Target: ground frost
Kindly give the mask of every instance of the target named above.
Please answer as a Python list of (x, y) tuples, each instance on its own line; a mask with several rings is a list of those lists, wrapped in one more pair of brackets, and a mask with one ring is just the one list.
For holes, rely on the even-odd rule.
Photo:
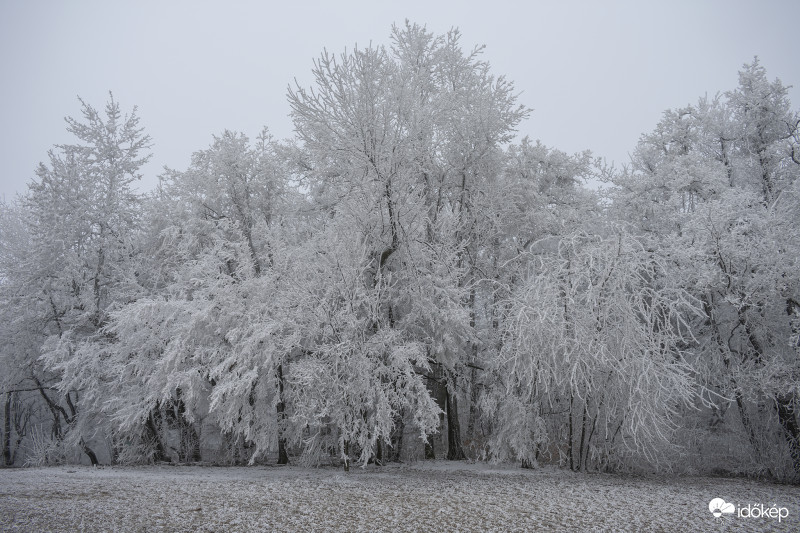
[[(259, 531), (454, 531), (465, 532), (482, 531), (800, 531), (800, 488), (740, 480), (697, 477), (645, 478), (586, 474), (550, 469), (529, 471), (478, 464), (427, 462), (413, 465), (353, 470), (346, 474), (339, 470), (265, 467), (242, 468), (191, 467), (93, 468), (83, 467), (0, 470), (0, 531), (163, 531), (236, 532)], [(790, 515), (780, 523), (770, 518), (713, 517), (707, 505), (716, 496), (742, 506), (753, 504), (776, 505), (788, 508)]]

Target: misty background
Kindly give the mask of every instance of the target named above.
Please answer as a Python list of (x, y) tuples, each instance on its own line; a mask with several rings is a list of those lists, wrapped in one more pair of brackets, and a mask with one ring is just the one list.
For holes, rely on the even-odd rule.
[[(289, 84), (311, 85), (312, 62), (325, 48), (334, 53), (389, 41), (390, 26), (409, 19), (440, 35), (455, 26), (461, 30), (464, 50), (483, 44), (493, 72), (514, 81), (521, 103), (535, 110), (518, 132), (569, 153), (588, 149), (618, 166), (625, 164), (641, 133), (652, 129), (666, 109), (695, 103), (699, 95), (716, 93), (736, 86), (738, 69), (757, 55), (771, 78), (779, 77), (786, 85), (797, 84), (800, 76), (796, 37), (800, 3), (790, 0), (761, 2), (729, 1), (640, 2), (636, 1), (494, 2), (304, 2), (295, 4), (251, 1), (217, 2), (200, 1), (74, 2), (1, 0), (0, 9), (0, 119), (3, 124), (0, 142), (0, 196), (9, 201), (34, 177), (34, 169), (54, 144), (71, 142), (63, 117), (80, 115), (79, 96), (94, 107), (102, 107), (110, 90), (125, 110), (137, 105), (145, 132), (153, 138), (153, 158), (145, 168), (141, 189), (152, 189), (164, 165), (185, 170), (194, 151), (208, 147), (213, 135), (229, 129), (255, 137), (264, 125), (278, 139), (293, 135), (286, 95)], [(790, 89), (791, 101), (800, 101), (797, 87)]]

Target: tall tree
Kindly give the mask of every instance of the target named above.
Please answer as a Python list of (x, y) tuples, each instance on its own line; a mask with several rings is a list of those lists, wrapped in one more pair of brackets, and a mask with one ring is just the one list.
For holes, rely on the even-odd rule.
[(184, 172), (168, 171), (154, 200), (167, 215), (154, 225), (154, 249), (161, 274), (148, 282), (149, 293), (117, 310), (106, 330), (116, 339), (108, 348), (114, 372), (124, 378), (115, 381), (115, 399), (106, 403), (122, 431), (139, 436), (146, 445), (140, 453), (162, 455), (170, 426), (186, 434), (190, 445), (177, 447), (179, 460), (197, 460), (200, 456), (199, 439), (203, 420), (211, 419), (235, 449), (232, 454), (239, 455), (237, 442), (256, 446), (237, 459), (253, 461), (278, 446), (279, 463), (287, 463), (282, 365), (290, 350), (284, 348), (278, 335), (282, 325), (276, 280), (286, 273), (287, 232), (282, 230), (290, 197), (278, 145), (264, 130), (253, 147), (245, 135), (226, 131), (215, 139), (209, 148), (194, 153), (190, 167)]
[[(626, 218), (648, 237), (649, 245), (671, 260), (673, 274), (703, 304), (704, 316), (692, 329), (698, 341), (695, 363), (700, 388), (712, 404), (711, 433), (716, 431), (732, 403), (739, 418), (740, 435), (745, 439), (756, 469), (763, 469), (779, 476), (786, 456), (798, 476), (797, 422), (794, 393), (798, 377), (797, 362), (785, 340), (791, 336), (791, 317), (797, 302), (796, 250), (800, 242), (795, 222), (798, 212), (797, 179), (800, 167), (792, 157), (799, 115), (791, 110), (786, 88), (779, 81), (769, 82), (757, 59), (742, 69), (737, 89), (678, 111), (668, 111), (653, 133), (643, 137), (635, 153), (633, 173), (619, 182), (613, 209), (627, 211)], [(772, 452), (782, 439), (789, 453)], [(759, 377), (771, 372), (769, 383)]]
[[(307, 90), (300, 87), (290, 90), (289, 97), (296, 128), (307, 154), (306, 169), (317, 202), (334, 216), (350, 217), (365, 237), (367, 266), (374, 288), (389, 283), (382, 293), (382, 312), (389, 327), (426, 346), (426, 356), (435, 370), (429, 378), (440, 383), (446, 393), (442, 408), (447, 412), (448, 458), (464, 458), (459, 427), (457, 380), (474, 341), (469, 315), (471, 272), (470, 253), (474, 254), (475, 195), (498, 148), (510, 140), (515, 127), (528, 112), (517, 104), (511, 83), (491, 76), (488, 64), (479, 59), (480, 47), (467, 55), (462, 51), (457, 30), (437, 38), (418, 24), (393, 28), (391, 48), (374, 47), (335, 57), (326, 52), (314, 65), (316, 88)], [(414, 299), (404, 299), (404, 294), (416, 294)]]
[(139, 227), (140, 197), (133, 189), (133, 183), (140, 178), (139, 170), (148, 159), (149, 137), (143, 134), (135, 108), (131, 114), (124, 115), (112, 95), (102, 114), (81, 99), (82, 119), (66, 118), (67, 130), (77, 138), (78, 144), (59, 145), (49, 152), (49, 164), (41, 163), (23, 201), (31, 243), (25, 271), (18, 271), (4, 280), (14, 288), (17, 303), (29, 309), (30, 321), (36, 324), (37, 337), (31, 357), (42, 362), (31, 367), (29, 377), (53, 416), (53, 436), (58, 441), (67, 437), (87, 454), (93, 464), (97, 463), (96, 455), (85, 442), (95, 435), (87, 424), (93, 413), (81, 410), (92, 394), (75, 385), (77, 380), (85, 381), (87, 375), (94, 375), (103, 362), (87, 360), (79, 355), (102, 338), (102, 330), (113, 306), (129, 298), (135, 272), (130, 268), (136, 251), (133, 245)]
[(492, 365), (501, 383), (486, 397), (487, 410), (496, 415), (496, 430), (492, 443), (492, 453), (500, 459), (518, 459), (534, 465), (539, 454), (549, 444), (557, 444), (572, 469), (586, 469), (590, 463), (598, 469), (626, 463), (631, 452), (657, 464), (662, 450), (671, 443), (679, 421), (675, 405), (692, 403), (695, 394), (683, 348), (690, 335), (687, 319), (695, 310), (691, 297), (664, 277), (665, 265), (632, 236), (622, 233), (593, 237), (580, 232), (559, 238), (557, 254), (536, 258), (531, 264), (525, 282), (512, 294), (504, 330), (504, 342)]

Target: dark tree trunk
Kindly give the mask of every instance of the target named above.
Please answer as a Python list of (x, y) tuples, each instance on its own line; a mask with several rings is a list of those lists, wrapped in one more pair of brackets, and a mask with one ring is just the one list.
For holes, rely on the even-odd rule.
[[(756, 430), (747, 412), (743, 396), (738, 386), (734, 380), (736, 403), (743, 423), (748, 433), (748, 437), (754, 450), (756, 456), (761, 462), (761, 447), (756, 434)], [(763, 351), (761, 343), (755, 334), (745, 314), (745, 309), (741, 308), (738, 311), (739, 323), (744, 326), (745, 332), (752, 349), (748, 356), (759, 366), (762, 366), (762, 357)]]
[(580, 444), (579, 455), (579, 462), (578, 469), (585, 471), (586, 467), (584, 460), (584, 456), (585, 452), (588, 456), (588, 444), (585, 440), (586, 436), (587, 416), (587, 410), (588, 398), (584, 402), (584, 407), (583, 409)]
[(448, 449), (447, 460), (462, 460), (467, 459), (463, 450), (461, 439), (460, 425), (458, 413), (457, 394), (454, 387), (450, 388), (449, 384), (445, 388), (446, 402), (447, 406), (448, 442)]
[(155, 447), (155, 460), (159, 462), (169, 462), (170, 460), (166, 453), (160, 437), (158, 427), (155, 420), (155, 416), (160, 419), (160, 413), (157, 407), (150, 412), (145, 424), (145, 429), (148, 440), (152, 442)]
[(574, 471), (574, 462), (573, 429), (573, 403), (574, 399), (572, 393), (570, 396), (569, 416), (568, 439), (568, 449), (570, 469)]
[(790, 395), (784, 395), (776, 397), (776, 404), (779, 421), (785, 432), (785, 437), (789, 445), (792, 462), (795, 473), (800, 482), (800, 428), (798, 425), (795, 409), (795, 399)]
[[(62, 417), (69, 426), (75, 423), (77, 415), (76, 409), (68, 393), (65, 397), (65, 399), (70, 409), (69, 415), (64, 408), (49, 397), (46, 393), (38, 378), (34, 377), (33, 379), (40, 394), (46, 402), (54, 417), (53, 430), (53, 437), (60, 441), (63, 436), (60, 423), (60, 418)], [(81, 437), (80, 442), (81, 449), (89, 458), (93, 466), (99, 465), (96, 455), (85, 443), (84, 439)]]
[(278, 465), (285, 465), (289, 464), (289, 459), (286, 447), (286, 440), (283, 435), (285, 427), (285, 422), (286, 416), (285, 412), (284, 391), (284, 385), (282, 365), (278, 365), (277, 370), (278, 390), (279, 396), (276, 408), (278, 420)]
[[(587, 447), (586, 454), (584, 460), (584, 466), (588, 461), (589, 456), (588, 453), (588, 449), (590, 445), (594, 432), (595, 432), (597, 420), (600, 415), (600, 409), (604, 400), (601, 399), (596, 409), (596, 414), (592, 419), (592, 423), (591, 428), (588, 435), (587, 442)], [(538, 447), (537, 449), (537, 457), (538, 455)]]
[(180, 438), (178, 454), (179, 456), (179, 461), (190, 462), (198, 462), (202, 459), (200, 451), (199, 437), (193, 424), (188, 421), (186, 415), (186, 406), (181, 397), (182, 393), (181, 389), (177, 387), (173, 413), (175, 423), (179, 431)]
[(343, 444), (344, 470), (345, 472), (349, 472), (350, 468), (350, 455), (349, 457), (350, 449), (350, 442), (346, 440)]
[(391, 453), (388, 460), (392, 462), (400, 462), (403, 447), (404, 419), (404, 413), (401, 411), (396, 418), (395, 422), (395, 426), (392, 432), (391, 439)]
[[(471, 349), (472, 353), (472, 363), (470, 369), (470, 380), (467, 436), (468, 444), (474, 451), (470, 454), (475, 456), (475, 423), (477, 416), (478, 390), (477, 375), (478, 351), (478, 347), (477, 343), (472, 343)], [(474, 283), (470, 290), (469, 304), (470, 310), (470, 328), (475, 332), (476, 322), (476, 292)]]
[(189, 448), (187, 451), (187, 457), (190, 462), (198, 462), (202, 461), (202, 455), (200, 447), (200, 437), (197, 432), (195, 426), (192, 424), (186, 423), (186, 427), (188, 435), (188, 442)]
[(426, 460), (435, 460), (436, 458), (435, 453), (435, 449), (433, 443), (432, 436), (428, 435), (425, 442), (424, 447), (424, 456)]
[[(441, 366), (431, 359), (431, 363), (432, 375), (426, 375), (427, 379), (426, 385), (431, 396), (441, 410), (439, 417), (439, 424), (437, 430), (441, 430), (444, 420), (444, 413), (447, 409), (446, 388), (443, 384), (443, 376)], [(436, 459), (434, 435), (429, 434), (425, 440), (424, 449), (424, 457), (427, 461)]]
[(11, 393), (7, 391), (4, 412), (4, 423), (3, 446), (3, 457), (5, 466), (11, 466), (12, 461), (11, 454)]
[(734, 395), (742, 423), (747, 433), (748, 439), (753, 449), (755, 456), (760, 459), (761, 458), (759, 442), (753, 425), (747, 412), (743, 397), (737, 385), (735, 385), (736, 389)]
[(80, 445), (83, 451), (89, 458), (92, 466), (98, 466), (99, 462), (96, 455), (90, 447), (85, 443), (84, 439), (81, 438)]
[(475, 438), (475, 423), (477, 416), (478, 389), (476, 372), (476, 368), (472, 366), (470, 373), (470, 397), (467, 433), (466, 437), (470, 442), (474, 442)]
[(35, 376), (33, 379), (37, 386), (37, 389), (49, 408), (53, 417), (53, 423), (51, 429), (52, 437), (57, 440), (61, 440), (62, 436), (61, 426), (60, 422), (62, 415), (67, 422), (69, 418), (65, 410), (51, 399), (44, 390), (43, 386)]

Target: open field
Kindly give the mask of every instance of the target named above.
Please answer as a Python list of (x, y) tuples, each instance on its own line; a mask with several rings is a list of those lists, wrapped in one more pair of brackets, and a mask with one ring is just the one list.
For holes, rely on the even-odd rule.
[[(630, 477), (594, 474), (580, 474), (548, 468), (526, 472), (509, 466), (459, 463), (427, 462), (408, 465), (354, 470), (348, 473), (333, 469), (305, 469), (297, 467), (260, 467), (242, 468), (161, 466), (88, 468), (79, 466), (0, 470), (0, 531), (219, 531), (601, 531), (800, 531), (800, 487), (767, 484), (749, 480), (700, 477)], [(788, 518), (745, 518), (735, 514), (714, 518), (709, 509), (709, 500), (719, 497), (740, 507), (759, 505), (788, 509)]]

